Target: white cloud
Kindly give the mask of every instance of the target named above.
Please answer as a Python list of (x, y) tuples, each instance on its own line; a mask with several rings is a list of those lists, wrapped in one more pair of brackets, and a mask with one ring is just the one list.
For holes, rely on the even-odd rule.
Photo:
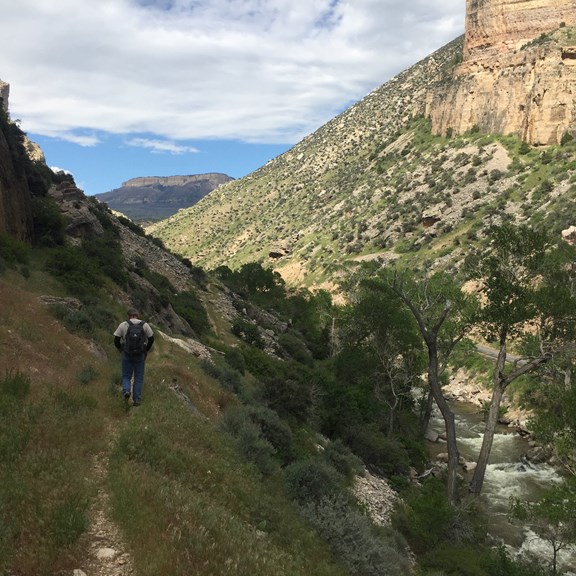
[(200, 151), (193, 147), (176, 144), (175, 142), (164, 140), (141, 138), (133, 138), (126, 141), (129, 146), (146, 148), (158, 153), (164, 153), (164, 152), (176, 155), (188, 153), (196, 153)]
[(69, 0), (0, 0), (0, 34), (3, 46), (0, 56), (0, 77), (11, 84), (10, 107), (26, 131), (90, 144), (90, 130), (118, 134), (149, 133), (170, 141), (214, 138), (261, 142), (294, 143), (379, 85), (463, 32), (465, 0), (290, 0)]

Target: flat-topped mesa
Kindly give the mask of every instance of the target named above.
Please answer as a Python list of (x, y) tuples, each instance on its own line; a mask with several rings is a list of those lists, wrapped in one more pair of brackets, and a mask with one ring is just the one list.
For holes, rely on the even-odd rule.
[(572, 0), (467, 0), (466, 15), (466, 28), (464, 50), (464, 62), (488, 58), (494, 55), (517, 50), (526, 43), (561, 26), (576, 26), (576, 2)]
[(224, 174), (218, 173), (205, 173), (207, 174), (185, 175), (159, 177), (155, 176), (147, 177), (136, 177), (122, 183), (122, 187), (136, 187), (155, 186), (159, 185), (164, 186), (183, 186), (192, 182), (200, 182), (210, 180), (219, 183), (224, 183), (232, 179), (232, 178)]

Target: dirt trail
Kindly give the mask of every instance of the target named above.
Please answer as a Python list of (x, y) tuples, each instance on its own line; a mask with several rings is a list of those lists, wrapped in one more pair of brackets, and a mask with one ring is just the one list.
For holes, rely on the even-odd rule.
[[(85, 536), (87, 553), (84, 565), (74, 571), (73, 576), (134, 576), (135, 573), (132, 560), (120, 530), (110, 517), (110, 499), (106, 487), (106, 477), (109, 463), (107, 454), (99, 454), (94, 457), (93, 476), (99, 491), (90, 511), (90, 528)], [(111, 426), (110, 435), (110, 448), (115, 436)]]

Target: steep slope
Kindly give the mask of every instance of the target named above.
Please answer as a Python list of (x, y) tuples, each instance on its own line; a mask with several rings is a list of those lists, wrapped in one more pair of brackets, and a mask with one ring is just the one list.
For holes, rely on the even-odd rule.
[[(494, 63), (499, 80), (490, 87), (487, 78), (471, 72), (462, 75), (462, 37), (453, 42), (379, 88), (288, 151), (249, 176), (218, 189), (194, 207), (148, 229), (173, 250), (210, 269), (224, 265), (234, 268), (254, 260), (276, 268), (289, 283), (330, 286), (345, 268), (365, 259), (387, 262), (410, 252), (414, 266), (431, 266), (461, 259), (464, 246), (500, 218), (540, 221), (544, 219), (559, 232), (572, 224), (570, 214), (560, 207), (574, 198), (572, 152), (571, 114), (558, 114), (557, 105), (567, 112), (573, 96), (575, 67), (561, 62), (575, 29), (564, 26), (506, 59)], [(563, 145), (545, 150), (529, 147), (521, 139), (530, 133), (535, 141), (559, 142)], [(561, 101), (545, 97), (546, 93), (562, 95)], [(534, 88), (524, 94), (529, 77)], [(513, 66), (520, 57), (524, 67)], [(526, 99), (535, 101), (532, 106), (525, 105)], [(563, 66), (563, 75), (555, 73)]]
[(183, 208), (190, 207), (220, 185), (234, 179), (226, 175), (214, 173), (196, 175), (161, 177), (144, 177), (134, 178), (123, 183), (121, 187), (95, 196), (99, 200), (107, 204), (110, 208), (123, 214), (137, 222), (145, 221), (149, 222), (167, 218)]
[[(463, 38), (460, 38), (390, 81), (312, 134), (284, 154), (274, 159), (249, 176), (219, 188), (194, 207), (150, 228), (151, 233), (159, 237), (172, 249), (207, 267), (213, 267), (223, 264), (234, 266), (253, 260), (267, 260), (270, 254), (289, 257), (278, 263), (278, 268), (289, 278), (298, 277), (300, 269), (311, 267), (304, 263), (305, 253), (323, 251), (330, 262), (339, 248), (335, 239), (342, 236), (342, 227), (349, 233), (356, 234), (355, 225), (366, 207), (373, 206), (386, 194), (387, 176), (376, 171), (374, 152), (395, 141), (397, 135), (403, 132), (412, 118), (424, 112), (427, 92), (432, 85), (449, 79), (460, 58)], [(289, 265), (298, 269), (295, 274), (286, 270)]]

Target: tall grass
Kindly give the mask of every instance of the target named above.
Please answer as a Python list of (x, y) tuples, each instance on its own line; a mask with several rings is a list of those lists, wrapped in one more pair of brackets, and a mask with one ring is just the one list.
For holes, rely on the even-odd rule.
[(112, 456), (109, 481), (115, 518), (126, 534), (138, 573), (144, 575), (223, 575), (228, 574), (258, 576), (280, 575), (293, 576), (314, 574), (320, 576), (344, 575), (343, 569), (334, 563), (327, 548), (306, 524), (286, 494), (280, 476), (265, 477), (235, 451), (229, 437), (213, 422), (199, 417), (165, 387), (149, 382), (147, 389), (147, 402), (123, 424)]
[(54, 574), (61, 570), (74, 568), (82, 555), (79, 539), (88, 527), (88, 512), (93, 488), (90, 479), (90, 454), (97, 449), (97, 439), (102, 436), (100, 419), (96, 415), (97, 401), (83, 389), (65, 391), (56, 387), (48, 386), (31, 393), (34, 384), (27, 375), (17, 370), (5, 374), (0, 381), (0, 574)]

